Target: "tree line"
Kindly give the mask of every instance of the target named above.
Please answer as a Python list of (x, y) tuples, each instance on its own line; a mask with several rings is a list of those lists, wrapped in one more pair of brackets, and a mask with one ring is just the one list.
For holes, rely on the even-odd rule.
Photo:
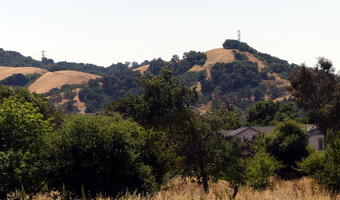
[(233, 191), (229, 199), (235, 199), (241, 186), (247, 185), (260, 190), (273, 186), (270, 177), (287, 179), (305, 176), (310, 176), (329, 191), (333, 199), (339, 192), (340, 139), (339, 134), (339, 78), (333, 73), (331, 62), (321, 58), (316, 68), (298, 67), (291, 76), (292, 94), (299, 108), (305, 110), (307, 120), (318, 125), (327, 137), (327, 150), (318, 153), (307, 146), (307, 135), (301, 127), (296, 109), (291, 103), (263, 102), (253, 107), (248, 116), (248, 124), (277, 124), (272, 134), (259, 136), (254, 140), (242, 142), (231, 138), (223, 138), (219, 131), (225, 129), (236, 129), (242, 125), (239, 114), (231, 110), (215, 108), (209, 113), (202, 115), (191, 109), (190, 105), (198, 99), (195, 89), (187, 87), (167, 68), (162, 69), (159, 74), (144, 77), (140, 79), (141, 89), (138, 94), (132, 94), (111, 103), (101, 112), (96, 115), (66, 115), (55, 109), (43, 96), (29, 93), (25, 88), (0, 87), (0, 198), (4, 199), (10, 195), (24, 194), (31, 198), (38, 193), (51, 194), (50, 191), (59, 191), (64, 197), (73, 198), (84, 196), (91, 199), (97, 196), (110, 197), (117, 197), (128, 191), (134, 191), (142, 194), (153, 193), (162, 189), (169, 179), (179, 176), (193, 178), (208, 193), (210, 181), (224, 180), (228, 181)]

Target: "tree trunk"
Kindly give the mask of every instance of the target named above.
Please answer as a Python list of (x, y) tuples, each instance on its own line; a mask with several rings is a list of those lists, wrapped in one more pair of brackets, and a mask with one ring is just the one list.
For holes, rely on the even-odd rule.
[(203, 165), (200, 165), (200, 168), (202, 180), (203, 185), (204, 193), (208, 193), (209, 191), (208, 178), (204, 168)]
[(239, 190), (239, 185), (237, 184), (235, 185), (234, 185), (233, 189), (233, 193), (231, 197), (233, 197), (230, 199), (235, 200)]

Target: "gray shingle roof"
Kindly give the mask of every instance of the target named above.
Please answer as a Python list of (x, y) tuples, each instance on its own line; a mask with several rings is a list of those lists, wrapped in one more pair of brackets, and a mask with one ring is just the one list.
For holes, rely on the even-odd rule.
[(224, 130), (218, 131), (222, 134), (223, 134), (224, 137), (232, 137), (237, 135), (249, 129), (253, 129), (254, 131), (258, 131), (257, 130), (251, 127), (240, 127), (240, 128), (233, 130)]
[[(254, 126), (250, 127), (246, 126), (244, 126), (234, 130), (224, 130), (218, 131), (225, 137), (233, 137), (249, 129), (251, 129), (257, 132), (267, 134), (267, 133), (271, 133), (274, 129), (276, 127), (272, 126)], [(307, 124), (303, 125), (303, 127), (310, 137), (311, 136), (317, 134), (321, 133), (320, 132), (316, 126), (312, 124)]]

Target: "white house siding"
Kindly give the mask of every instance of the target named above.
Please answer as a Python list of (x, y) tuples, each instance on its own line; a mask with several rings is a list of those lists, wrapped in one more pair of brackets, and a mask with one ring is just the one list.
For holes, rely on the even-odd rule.
[(318, 150), (322, 150), (324, 147), (324, 135), (320, 134), (314, 134), (316, 135), (312, 135), (308, 137), (308, 144)]

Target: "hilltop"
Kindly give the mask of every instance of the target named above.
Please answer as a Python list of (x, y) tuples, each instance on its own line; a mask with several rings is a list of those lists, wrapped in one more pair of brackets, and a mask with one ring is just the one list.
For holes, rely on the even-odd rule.
[(130, 93), (137, 93), (139, 89), (138, 81), (141, 77), (159, 73), (163, 67), (168, 67), (185, 85), (196, 88), (200, 95), (198, 103), (194, 105), (204, 110), (208, 110), (213, 106), (231, 106), (242, 111), (246, 109), (255, 102), (265, 99), (282, 100), (288, 99), (290, 95), (287, 90), (289, 86), (288, 76), (290, 72), (296, 65), (290, 64), (286, 61), (258, 51), (244, 43), (234, 40), (226, 40), (221, 48), (212, 49), (205, 52), (192, 51), (184, 53), (182, 58), (176, 55), (168, 62), (160, 58), (140, 63), (119, 63), (106, 67), (90, 64), (66, 62), (59, 62), (55, 63), (52, 59), (44, 58), (40, 61), (35, 60), (30, 57), (26, 57), (17, 52), (0, 49), (0, 71), (0, 84), (27, 87), (30, 91), (40, 93), (48, 97), (53, 104), (69, 112), (97, 112), (107, 104)]

